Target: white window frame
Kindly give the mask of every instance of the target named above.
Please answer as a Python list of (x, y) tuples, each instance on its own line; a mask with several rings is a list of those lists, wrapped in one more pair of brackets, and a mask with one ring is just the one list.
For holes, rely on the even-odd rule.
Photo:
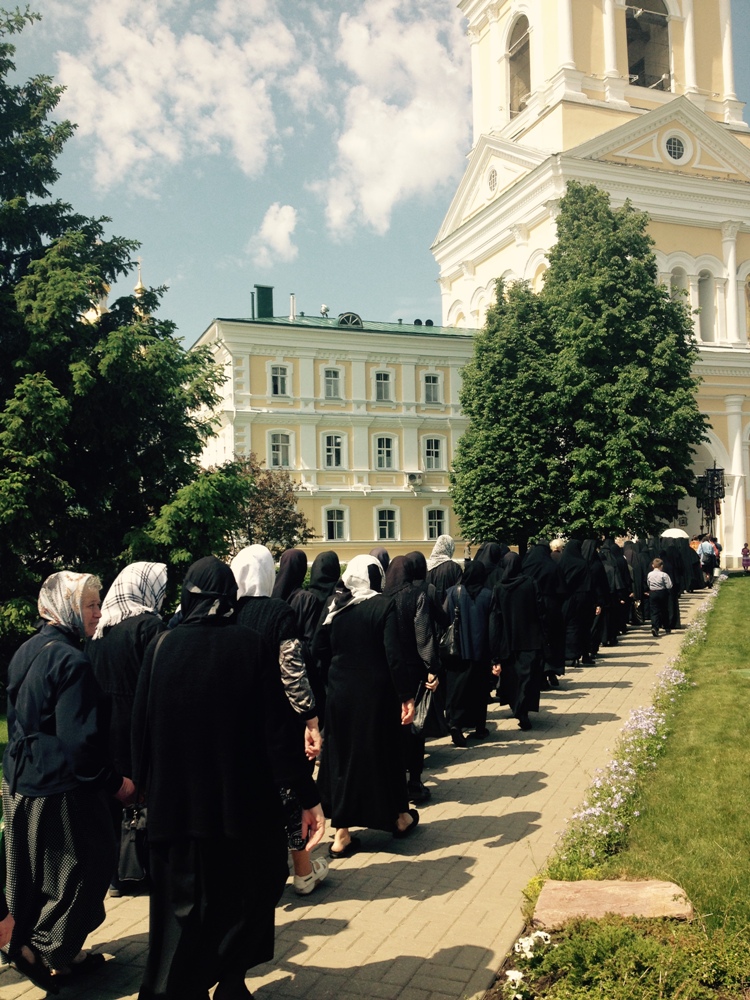
[[(449, 527), (449, 512), (445, 507), (437, 506), (425, 507), (424, 514), (424, 534), (425, 540), (434, 542), (440, 534), (450, 534)], [(434, 537), (430, 532), (430, 514), (433, 512), (439, 512), (442, 516), (442, 528)]]
[[(342, 470), (348, 468), (348, 435), (341, 431), (337, 430), (327, 430), (321, 433), (320, 439), (321, 457), (321, 468), (327, 470)], [(330, 465), (327, 463), (328, 451), (327, 439), (331, 437), (338, 437), (340, 440), (340, 464), (336, 465)]]
[[(267, 363), (267, 397), (270, 399), (292, 399), (292, 394), (290, 390), (293, 376), (293, 367), (289, 362), (275, 360)], [(283, 377), (285, 393), (273, 393), (274, 382), (274, 378)], [(284, 369), (284, 375), (276, 374), (273, 369)]]
[[(395, 390), (396, 384), (395, 371), (391, 368), (383, 366), (373, 370), (371, 377), (371, 397), (374, 403), (380, 405), (395, 404)], [(378, 399), (378, 384), (387, 384), (382, 380), (377, 379), (379, 375), (388, 375), (387, 383), (389, 387), (389, 395), (387, 399)]]
[[(426, 434), (421, 438), (422, 446), (422, 454), (423, 470), (428, 472), (439, 471), (445, 471), (447, 466), (446, 443), (446, 439), (443, 435), (435, 434)], [(437, 441), (439, 448), (439, 454), (437, 464), (428, 464), (427, 445), (427, 441)]]
[[(394, 434), (387, 431), (383, 431), (372, 435), (372, 467), (375, 472), (391, 472), (399, 469), (398, 458), (398, 437)], [(386, 466), (379, 465), (379, 445), (378, 443), (380, 439), (387, 439), (391, 441), (390, 452), (390, 465)]]
[[(321, 374), (321, 397), (324, 402), (339, 402), (343, 400), (345, 395), (344, 380), (344, 371), (340, 366), (332, 365), (324, 365)], [(328, 395), (328, 383), (327, 372), (335, 372), (337, 377), (338, 385), (338, 393), (334, 396)]]
[[(434, 371), (427, 371), (422, 373), (422, 392), (424, 405), (442, 405), (444, 397), (443, 394), (443, 380), (442, 373)], [(428, 377), (432, 379), (436, 379), (435, 383), (430, 383), (430, 387), (434, 392), (437, 398), (433, 400), (428, 399)]]
[[(391, 505), (382, 505), (374, 509), (374, 537), (376, 541), (400, 541), (400, 512), (399, 508)], [(392, 514), (393, 531), (394, 531), (393, 537), (385, 537), (380, 535), (380, 514), (385, 512)]]
[[(295, 442), (295, 436), (293, 432), (285, 428), (270, 429), (267, 433), (267, 467), (270, 469), (292, 469), (296, 467), (295, 459), (296, 455)], [(288, 439), (288, 464), (274, 464), (273, 459), (274, 437), (278, 435), (285, 435)]]
[[(349, 541), (349, 511), (348, 507), (332, 505), (327, 507), (323, 508), (322, 515), (323, 520), (322, 529), (323, 538), (327, 541)], [(333, 512), (343, 515), (335, 520), (342, 524), (342, 533), (341, 537), (331, 538), (328, 533), (328, 515)]]

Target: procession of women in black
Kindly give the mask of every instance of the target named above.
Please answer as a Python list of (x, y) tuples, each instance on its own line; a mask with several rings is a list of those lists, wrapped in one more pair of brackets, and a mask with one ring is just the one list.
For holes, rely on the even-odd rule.
[[(168, 580), (165, 564), (142, 562), (125, 567), (99, 605), (100, 580), (90, 574), (58, 572), (43, 582), (38, 603), (40, 628), (11, 659), (8, 682), (8, 744), (2, 765), (7, 907), (0, 897), (0, 945), (19, 971), (51, 994), (104, 966), (104, 955), (85, 950), (86, 937), (105, 920), (104, 899), (133, 889), (117, 866), (124, 807), (147, 806), (147, 840), (141, 845), (150, 894), (149, 947), (140, 1000), (209, 1000), (243, 1000), (247, 970), (274, 957), (274, 911), (291, 871), (293, 891), (307, 896), (329, 875), (329, 864), (360, 851), (368, 828), (402, 839), (416, 835), (433, 790), (424, 783), (425, 738), (444, 738), (457, 752), (491, 736), (486, 713), (491, 700), (506, 706), (522, 731), (532, 729), (542, 690), (554, 690), (567, 669), (595, 663), (601, 646), (615, 646), (628, 627), (650, 621), (654, 636), (679, 627), (679, 594), (706, 585), (705, 563), (685, 539), (651, 539), (620, 544), (611, 538), (534, 543), (522, 556), (502, 543), (489, 541), (460, 566), (450, 536), (439, 536), (428, 559), (417, 551), (390, 560), (384, 548), (351, 559), (342, 572), (336, 552), (319, 553), (307, 575), (307, 557), (300, 549), (283, 552), (278, 571), (266, 546), (248, 545), (228, 564), (211, 556), (194, 562), (183, 579), (179, 614), (167, 625), (160, 617)], [(324, 857), (311, 858), (329, 819), (333, 834)]]

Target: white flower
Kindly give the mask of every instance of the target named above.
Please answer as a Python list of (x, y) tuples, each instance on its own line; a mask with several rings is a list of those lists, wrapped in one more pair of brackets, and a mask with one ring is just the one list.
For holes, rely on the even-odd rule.
[(519, 984), (524, 977), (523, 971), (515, 970), (507, 970), (505, 974), (509, 981), (515, 984)]

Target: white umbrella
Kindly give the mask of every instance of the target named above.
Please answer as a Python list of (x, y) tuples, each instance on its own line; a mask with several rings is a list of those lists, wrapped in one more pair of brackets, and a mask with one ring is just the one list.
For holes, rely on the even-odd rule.
[(689, 534), (682, 529), (673, 527), (666, 530), (662, 533), (661, 537), (674, 538), (682, 538), (689, 539)]

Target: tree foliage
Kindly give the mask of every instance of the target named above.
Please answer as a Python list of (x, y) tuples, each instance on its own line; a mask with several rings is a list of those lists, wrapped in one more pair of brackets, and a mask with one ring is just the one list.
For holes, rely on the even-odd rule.
[(50, 194), (59, 174), (54, 163), (75, 127), (50, 120), (63, 90), (41, 75), (19, 84), (12, 83), (14, 46), (7, 40), (38, 16), (18, 11), (0, 14), (0, 446), (0, 600), (36, 593), (40, 578), (59, 567), (83, 567), (109, 577), (117, 570), (127, 533), (143, 525), (197, 474), (196, 460), (211, 429), (210, 414), (223, 374), (206, 351), (186, 352), (174, 335), (174, 323), (155, 317), (164, 289), (120, 298), (97, 318), (91, 305), (103, 299), (112, 283), (133, 269), (136, 241), (105, 235), (106, 219), (87, 219)]
[(129, 539), (132, 558), (160, 559), (181, 570), (198, 558), (212, 554), (222, 558), (231, 557), (249, 543), (265, 544), (276, 557), (287, 548), (304, 544), (314, 536), (304, 516), (297, 508), (293, 482), (285, 470), (269, 470), (252, 454), (200, 472), (194, 481), (179, 490), (172, 501), (164, 506), (144, 531), (133, 533)]
[(697, 377), (692, 373), (697, 354), (688, 309), (658, 285), (653, 243), (647, 231), (648, 217), (628, 204), (615, 211), (604, 191), (572, 182), (560, 207), (557, 244), (552, 248), (543, 291), (537, 296), (526, 287), (498, 288), (498, 301), (477, 341), (474, 360), (467, 368), (460, 402), (471, 419), (469, 429), (458, 447), (453, 480), (454, 500), (464, 532), (474, 538), (502, 536), (522, 544), (531, 535), (560, 531), (572, 535), (629, 530), (640, 534), (656, 530), (675, 517), (692, 487), (694, 446), (704, 438), (707, 421), (696, 405)]

